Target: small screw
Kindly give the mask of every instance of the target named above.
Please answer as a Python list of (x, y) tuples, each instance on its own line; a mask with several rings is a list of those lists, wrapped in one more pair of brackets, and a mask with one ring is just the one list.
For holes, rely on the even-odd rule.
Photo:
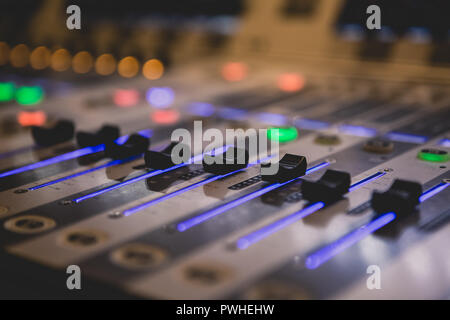
[(382, 171), (389, 172), (391, 172), (395, 170), (391, 168), (386, 168)]
[(21, 194), (26, 193), (29, 191), (26, 189), (18, 189), (13, 192), (16, 194)]
[(123, 216), (122, 212), (118, 211), (114, 211), (116, 212), (111, 213), (108, 215), (110, 218), (114, 218), (115, 219), (123, 217)]
[(68, 205), (69, 205), (73, 202), (70, 200), (64, 200), (60, 201), (60, 204), (65, 206)]

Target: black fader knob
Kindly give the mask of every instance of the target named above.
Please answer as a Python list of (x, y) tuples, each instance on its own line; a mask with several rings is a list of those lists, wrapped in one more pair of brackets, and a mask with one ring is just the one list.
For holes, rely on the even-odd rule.
[[(178, 142), (171, 142), (164, 150), (160, 151), (154, 151), (150, 150), (146, 151), (144, 158), (145, 160), (146, 167), (156, 169), (165, 169), (174, 166), (178, 163), (173, 162), (172, 154), (173, 150), (181, 158), (185, 158), (185, 151), (190, 157), (190, 150), (188, 145), (182, 144)], [(174, 150), (175, 147), (177, 148)]]
[(333, 170), (328, 169), (319, 180), (313, 182), (311, 181), (303, 181), (301, 187), (301, 191), (304, 199), (313, 202), (321, 201), (328, 204), (336, 201), (342, 198), (342, 196), (348, 192), (351, 182), (351, 177), (349, 173), (341, 171)]
[(249, 158), (248, 150), (231, 147), (227, 149), (227, 151), (217, 156), (209, 155), (205, 155), (203, 158), (203, 167), (205, 171), (214, 174), (221, 175), (229, 173), (235, 171), (246, 168), (248, 164)]
[(422, 188), (421, 184), (416, 182), (398, 179), (396, 179), (389, 189), (384, 192), (374, 191), (371, 200), (371, 205), (375, 212), (380, 213), (384, 213), (393, 212), (400, 216), (404, 216), (413, 212), (419, 203), (419, 198), (422, 193)]
[(110, 125), (104, 125), (98, 131), (93, 133), (89, 132), (85, 132), (83, 131), (77, 132), (76, 137), (77, 143), (80, 147), (97, 146), (95, 145), (105, 144), (113, 142), (118, 139), (120, 135), (120, 131), (119, 127)]
[[(261, 171), (262, 180), (267, 182), (278, 183), (285, 182), (296, 178), (305, 175), (307, 167), (307, 162), (306, 157), (292, 154), (285, 154), (278, 164), (279, 166), (278, 171), (274, 174), (264, 174)], [(271, 163), (261, 165), (262, 168), (267, 168), (271, 166)]]
[(132, 134), (126, 141), (126, 142), (122, 144), (118, 144), (115, 142), (110, 142), (105, 145), (105, 152), (106, 156), (115, 159), (124, 159), (144, 153), (148, 148), (150, 144), (150, 139), (145, 137), (138, 134)]
[(31, 129), (32, 136), (34, 140), (37, 145), (46, 147), (51, 146), (71, 140), (73, 138), (75, 129), (74, 125), (72, 121), (64, 120), (59, 120), (54, 126), (49, 128), (43, 127), (33, 126)]

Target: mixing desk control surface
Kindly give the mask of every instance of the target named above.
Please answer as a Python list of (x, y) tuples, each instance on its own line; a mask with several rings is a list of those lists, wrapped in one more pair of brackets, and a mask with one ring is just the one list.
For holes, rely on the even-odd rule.
[[(225, 13), (220, 5), (203, 8), (211, 26), (241, 28), (230, 33), (199, 29), (209, 42), (198, 52), (193, 49), (199, 35), (189, 30), (164, 29), (174, 7), (198, 22), (178, 6), (160, 6), (150, 15), (156, 25), (130, 24), (118, 17), (102, 16), (97, 7), (80, 1), (80, 7), (88, 12), (89, 30), (93, 30), (98, 16), (117, 23), (116, 29), (107, 26), (95, 47), (81, 36), (62, 36), (57, 50), (39, 39), (59, 39), (56, 33), (37, 29), (29, 44), (14, 44), (20, 39), (0, 41), (0, 195), (1, 297), (129, 297), (169, 299), (438, 299), (450, 297), (450, 256), (446, 244), (450, 242), (450, 83), (448, 67), (437, 52), (432, 66), (413, 51), (409, 62), (403, 60), (408, 48), (429, 49), (425, 44), (398, 40), (394, 60), (364, 55), (357, 45), (374, 45), (371, 32), (365, 41), (350, 1), (317, 2), (275, 1), (282, 10), (268, 9), (253, 1), (233, 1)], [(83, 292), (78, 295), (66, 287), (67, 267), (77, 265), (83, 273)], [(301, 51), (296, 44), (278, 39), (273, 33), (284, 31), (287, 40), (293, 27), (309, 47)], [(135, 39), (124, 49), (105, 40), (113, 30), (120, 30), (116, 37)], [(42, 1), (48, 5), (35, 12), (36, 19), (53, 13), (49, 8), (58, 8), (54, 1)], [(381, 274), (382, 291), (370, 287), (368, 279), (374, 271)], [(255, 33), (263, 16), (273, 22), (273, 31)], [(155, 48), (137, 40), (137, 29), (155, 40)], [(338, 19), (328, 23), (339, 35), (324, 29), (332, 11)], [(339, 32), (363, 38), (347, 42)], [(397, 36), (409, 28), (390, 26)], [(336, 55), (315, 54), (334, 47)], [(429, 27), (439, 35), (443, 26)], [(179, 61), (182, 49), (189, 61)], [(77, 38), (73, 48), (62, 46)], [(312, 41), (308, 33), (316, 32), (317, 40)], [(67, 70), (62, 67), (69, 58)]]

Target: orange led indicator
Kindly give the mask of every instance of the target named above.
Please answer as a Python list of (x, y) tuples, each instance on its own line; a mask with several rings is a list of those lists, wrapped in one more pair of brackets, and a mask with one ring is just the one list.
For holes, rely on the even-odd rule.
[(167, 124), (165, 125), (176, 123), (179, 119), (180, 115), (178, 111), (172, 110), (156, 110), (158, 111), (154, 111), (151, 115), (151, 120), (156, 123), (161, 124)]
[(299, 74), (295, 73), (284, 73), (278, 77), (277, 84), (280, 90), (287, 92), (294, 92), (299, 91), (303, 88), (305, 84), (305, 80), (304, 77)]
[(139, 99), (139, 93), (137, 90), (131, 89), (119, 89), (114, 92), (113, 96), (113, 100), (116, 105), (123, 108), (126, 108), (134, 106), (138, 103)]
[(44, 125), (47, 119), (45, 112), (41, 111), (22, 111), (17, 114), (17, 119), (20, 125), (24, 127), (33, 126), (40, 126)]
[(225, 64), (222, 68), (221, 73), (224, 79), (230, 82), (237, 82), (242, 80), (246, 78), (248, 73), (248, 68), (246, 64), (238, 62), (230, 62)]

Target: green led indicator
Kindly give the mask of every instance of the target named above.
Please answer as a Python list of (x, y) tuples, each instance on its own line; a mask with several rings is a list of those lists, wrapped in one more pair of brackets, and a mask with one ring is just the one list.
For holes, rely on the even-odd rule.
[(44, 95), (42, 88), (38, 86), (22, 86), (17, 89), (16, 94), (16, 100), (19, 104), (24, 105), (32, 105), (40, 103), (43, 99)]
[(435, 149), (422, 149), (418, 154), (418, 158), (425, 161), (432, 162), (446, 162), (450, 160), (450, 156), (449, 153), (443, 150)]
[(14, 83), (10, 82), (4, 82), (0, 83), (0, 102), (4, 102), (11, 101), (13, 98), (14, 100), (15, 87)]
[(298, 136), (298, 132), (296, 127), (289, 127), (275, 128), (273, 127), (268, 129), (267, 133), (268, 139), (273, 140), (277, 140), (281, 143), (286, 143), (295, 140)]

